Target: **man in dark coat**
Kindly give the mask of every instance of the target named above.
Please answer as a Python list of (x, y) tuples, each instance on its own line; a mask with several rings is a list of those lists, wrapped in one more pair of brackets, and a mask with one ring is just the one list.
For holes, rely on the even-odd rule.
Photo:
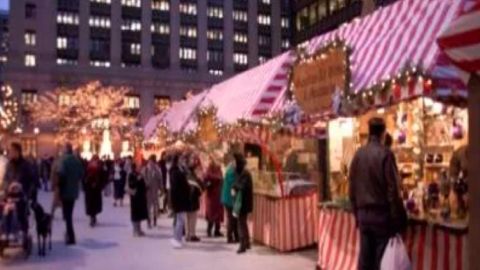
[(145, 235), (141, 228), (141, 222), (148, 219), (147, 194), (145, 181), (136, 164), (132, 163), (131, 171), (128, 175), (128, 184), (130, 196), (131, 219), (133, 224), (134, 232), (134, 237), (140, 237)]
[(76, 241), (73, 225), (73, 215), (74, 205), (79, 195), (80, 183), (83, 178), (84, 172), (84, 168), (82, 163), (73, 153), (73, 149), (71, 144), (67, 144), (65, 148), (65, 155), (60, 163), (59, 172), (59, 192), (62, 203), (63, 214), (66, 225), (66, 245), (74, 245)]
[(401, 200), (399, 190), (399, 179), (394, 155), (392, 151), (382, 144), (385, 134), (386, 128), (384, 120), (380, 118), (372, 118), (369, 122), (369, 140), (366, 145), (357, 150), (351, 164), (349, 180), (350, 184), (349, 194), (357, 224), (360, 230), (361, 242), (361, 246), (358, 269), (363, 270), (378, 270), (386, 247), (390, 238), (395, 235), (402, 232), (406, 226), (406, 213)]
[(10, 159), (6, 169), (5, 180), (4, 188), (6, 189), (11, 183), (16, 182), (20, 183), (22, 187), (23, 191), (28, 197), (29, 199), (33, 199), (34, 194), (36, 186), (35, 177), (32, 165), (23, 157), (22, 148), (19, 143), (12, 143), (10, 147)]
[(237, 196), (241, 196), (241, 206), (239, 210), (238, 217), (238, 228), (240, 244), (239, 250), (236, 252), (240, 254), (246, 252), (246, 250), (250, 249), (250, 235), (247, 222), (248, 220), (248, 216), (253, 210), (253, 183), (251, 174), (246, 168), (246, 161), (242, 154), (234, 154), (235, 163), (236, 179), (232, 187), (233, 191)]
[[(172, 244), (174, 248), (181, 248), (182, 246), (183, 233), (185, 226), (186, 218), (186, 214), (190, 208), (190, 187), (187, 178), (186, 173), (187, 172), (180, 168), (179, 160), (180, 158), (178, 154), (173, 157), (172, 166), (170, 170), (170, 176), (171, 186), (170, 191), (171, 205), (175, 220), (174, 232), (174, 236), (172, 240)], [(184, 159), (182, 162), (182, 167), (186, 166), (186, 162)]]
[(105, 182), (102, 161), (99, 160), (98, 156), (95, 155), (92, 159), (87, 165), (85, 182), (84, 186), (85, 196), (85, 207), (86, 213), (90, 218), (90, 226), (92, 227), (96, 226), (97, 222), (97, 215), (102, 212), (103, 204), (102, 192)]

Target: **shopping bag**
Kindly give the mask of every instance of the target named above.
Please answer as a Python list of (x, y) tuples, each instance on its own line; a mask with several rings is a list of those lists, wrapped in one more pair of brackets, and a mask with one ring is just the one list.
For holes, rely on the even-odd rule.
[(241, 212), (243, 196), (242, 191), (239, 191), (236, 195), (234, 200), (233, 211), (233, 216), (237, 218), (240, 216), (240, 212)]
[(381, 261), (381, 270), (412, 270), (412, 265), (408, 256), (407, 251), (403, 242), (402, 238), (398, 235), (391, 238), (387, 246)]

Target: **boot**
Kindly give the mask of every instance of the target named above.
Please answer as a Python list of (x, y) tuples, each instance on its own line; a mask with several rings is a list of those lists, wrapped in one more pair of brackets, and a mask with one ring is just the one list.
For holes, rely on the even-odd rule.
[(225, 236), (221, 233), (220, 228), (220, 223), (216, 223), (215, 226), (215, 231), (214, 236), (217, 237), (222, 237)]
[(207, 230), (207, 235), (208, 237), (212, 237), (213, 223), (209, 222), (208, 221)]

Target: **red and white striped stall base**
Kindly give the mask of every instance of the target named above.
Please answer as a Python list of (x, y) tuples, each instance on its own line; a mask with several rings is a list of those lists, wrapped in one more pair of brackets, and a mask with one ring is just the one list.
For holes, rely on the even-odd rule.
[(280, 198), (257, 194), (254, 195), (254, 208), (252, 217), (253, 225), (253, 239), (258, 242), (282, 252), (290, 251), (310, 246), (315, 244), (317, 240), (317, 235), (316, 231), (318, 219), (317, 194), (313, 193), (308, 195)]
[[(404, 238), (405, 244), (415, 270), (461, 270), (468, 269), (467, 262), (467, 249), (466, 232), (449, 230), (426, 224), (421, 223), (410, 225)], [(359, 251), (359, 234), (356, 228), (354, 219), (351, 213), (336, 209), (320, 209), (318, 226), (319, 236), (318, 257), (317, 268), (324, 270), (356, 270)]]

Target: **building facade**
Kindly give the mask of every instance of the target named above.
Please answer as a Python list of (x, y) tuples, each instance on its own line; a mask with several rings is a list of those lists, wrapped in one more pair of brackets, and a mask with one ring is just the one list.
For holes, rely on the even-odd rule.
[(8, 38), (9, 34), (8, 27), (8, 12), (3, 10), (0, 10), (0, 81), (4, 80), (3, 79), (3, 74), (6, 62), (7, 62), (8, 44)]
[[(285, 0), (95, 0), (11, 0), (9, 16), (10, 29), (8, 59), (5, 69), (3, 81), (11, 86), (23, 104), (36, 101), (40, 93), (60, 87), (73, 87), (96, 79), (105, 84), (130, 86), (132, 90), (129, 103), (138, 108), (142, 124), (152, 115), (169, 106), (170, 101), (182, 98), (186, 92), (207, 88), (212, 84), (263, 62), (287, 49), (290, 45), (289, 1)], [(33, 133), (33, 128), (24, 123), (23, 133)]]
[(342, 24), (350, 21), (357, 17), (369, 14), (378, 8), (391, 4), (398, 0), (292, 0), (292, 15), (293, 35), (292, 40), (295, 45), (306, 41), (314, 37), (331, 31), (337, 28)]

